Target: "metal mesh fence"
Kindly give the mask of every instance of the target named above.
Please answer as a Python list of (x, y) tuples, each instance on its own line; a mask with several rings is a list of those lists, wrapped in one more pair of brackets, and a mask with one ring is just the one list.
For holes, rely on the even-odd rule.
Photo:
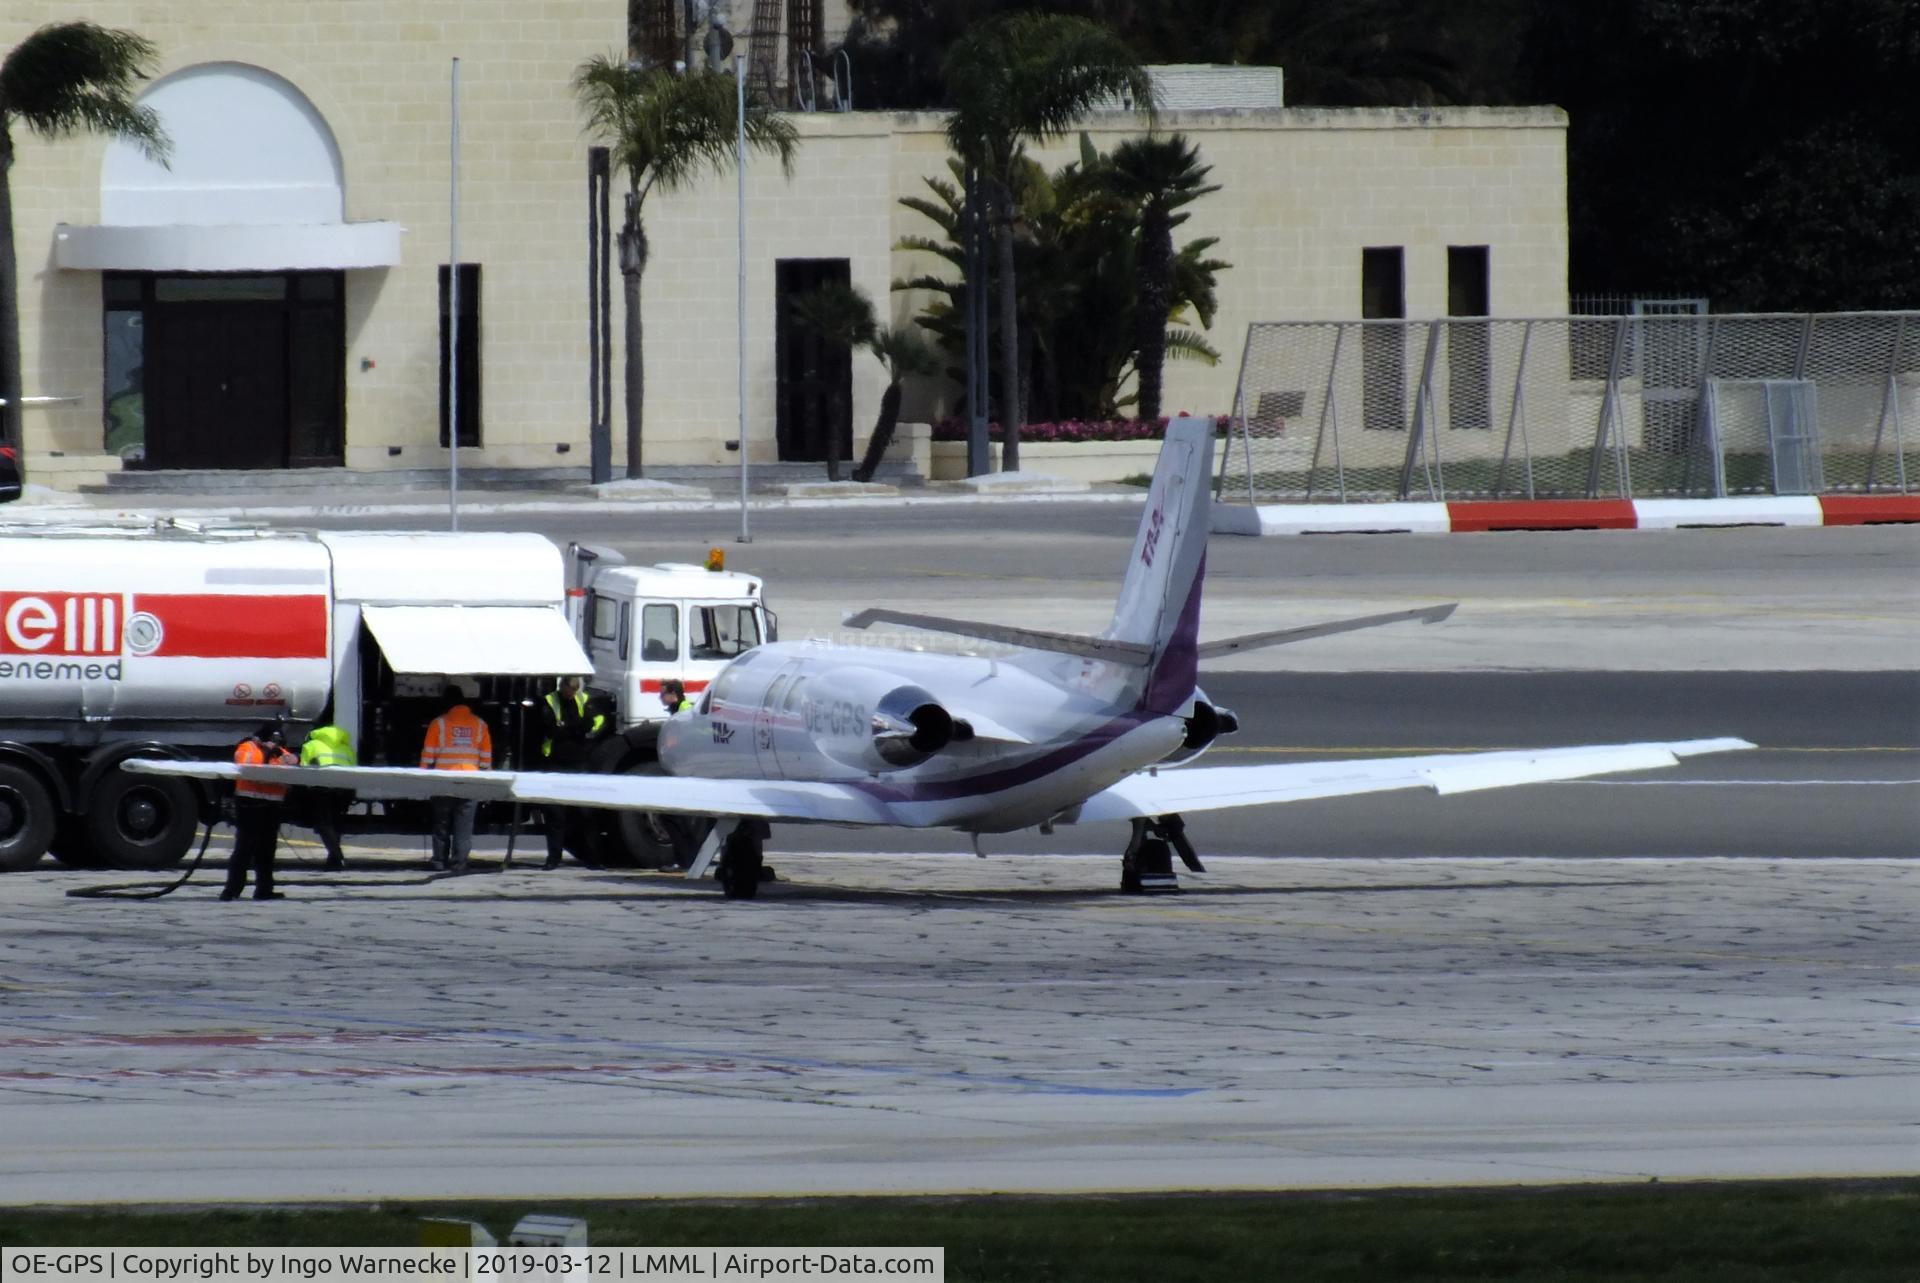
[(1920, 488), (1920, 313), (1725, 315), (1649, 314), (1552, 318), (1260, 323), (1249, 328), (1236, 394), (1233, 446), (1222, 455), (1222, 499), (1345, 501), (1462, 498), (1720, 496), (1736, 494), (1901, 491)]

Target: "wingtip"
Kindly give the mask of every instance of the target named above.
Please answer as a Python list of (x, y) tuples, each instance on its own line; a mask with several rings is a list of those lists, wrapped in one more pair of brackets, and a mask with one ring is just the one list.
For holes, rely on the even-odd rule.
[(1667, 746), (1676, 757), (1685, 757), (1730, 751), (1752, 750), (1758, 747), (1755, 743), (1737, 737), (1721, 737), (1673, 743)]
[(1420, 615), (1423, 624), (1429, 625), (1441, 622), (1447, 619), (1457, 610), (1459, 603), (1455, 602), (1432, 607)]

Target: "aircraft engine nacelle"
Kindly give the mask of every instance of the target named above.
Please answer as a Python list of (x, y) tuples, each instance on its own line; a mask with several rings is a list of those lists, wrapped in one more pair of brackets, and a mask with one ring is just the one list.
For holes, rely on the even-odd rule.
[(1239, 729), (1237, 716), (1230, 710), (1210, 703), (1202, 692), (1197, 692), (1193, 711), (1185, 718), (1186, 734), (1181, 745), (1163, 759), (1164, 764), (1175, 765), (1191, 761), (1198, 757), (1212, 745), (1219, 736), (1234, 733)]
[(918, 765), (943, 749), (956, 738), (956, 720), (927, 690), (887, 674), (841, 671), (808, 678), (801, 710), (807, 729), (819, 751), (838, 762), (870, 772), (885, 772)]

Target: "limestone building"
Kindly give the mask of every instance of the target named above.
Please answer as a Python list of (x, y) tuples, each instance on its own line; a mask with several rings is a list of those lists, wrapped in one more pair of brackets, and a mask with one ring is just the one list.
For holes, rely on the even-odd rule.
[[(568, 80), (584, 58), (625, 48), (628, 16), (623, 4), (457, 0), (144, 4), (99, 0), (87, 19), (140, 32), (159, 48), (157, 76), (143, 91), (175, 142), (170, 169), (120, 143), (86, 135), (49, 144), (16, 125), (12, 188), (19, 266), (26, 446), (33, 480), (68, 486), (127, 468), (445, 468), (447, 332), (456, 330), (463, 467), (586, 469), (588, 458), (587, 146)], [(1242, 338), (1249, 321), (1388, 315), (1555, 315), (1566, 311), (1565, 116), (1556, 109), (1330, 110), (1264, 106), (1169, 109), (1161, 126), (1193, 136), (1223, 190), (1199, 203), (1181, 235), (1220, 237), (1219, 366), (1169, 365), (1167, 409), (1227, 412)], [(748, 449), (754, 461), (824, 457), (821, 371), (796, 364), (785, 298), (823, 279), (849, 279), (905, 322), (918, 306), (888, 286), (920, 269), (894, 242), (930, 228), (897, 202), (946, 169), (940, 115), (833, 111), (824, 92), (794, 120), (802, 138), (791, 177), (750, 156), (746, 198)], [(661, 468), (727, 463), (736, 425), (735, 181), (731, 173), (646, 201), (652, 257), (645, 279), (646, 459)], [(879, 363), (858, 354), (828, 376), (843, 381), (853, 446), (858, 448), (885, 386)], [(457, 56), (460, 76), (459, 319), (450, 320), (450, 71)], [(50, 0), (15, 0), (0, 17), (0, 48), (72, 13)], [(618, 274), (613, 282), (613, 459), (624, 459)], [(822, 46), (844, 31), (844, 9), (797, 2)], [(1103, 150), (1140, 127), (1129, 114), (1102, 114), (1086, 127)], [(922, 415), (952, 403), (951, 389), (916, 388), (909, 408)], [(733, 12), (760, 19), (780, 6), (738, 2)], [(1204, 76), (1185, 80), (1187, 95), (1210, 93)]]

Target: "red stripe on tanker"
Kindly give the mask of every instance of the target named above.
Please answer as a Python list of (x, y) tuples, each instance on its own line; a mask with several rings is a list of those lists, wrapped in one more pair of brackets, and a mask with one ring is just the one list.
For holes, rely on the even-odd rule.
[(129, 611), (120, 593), (48, 592), (0, 592), (0, 656), (47, 658), (110, 657), (126, 653), (167, 658), (326, 659), (329, 604), (325, 595), (135, 594)]
[(150, 654), (164, 657), (310, 659), (326, 659), (328, 602), (324, 595), (135, 594), (133, 613), (150, 615), (159, 623), (160, 635)]

